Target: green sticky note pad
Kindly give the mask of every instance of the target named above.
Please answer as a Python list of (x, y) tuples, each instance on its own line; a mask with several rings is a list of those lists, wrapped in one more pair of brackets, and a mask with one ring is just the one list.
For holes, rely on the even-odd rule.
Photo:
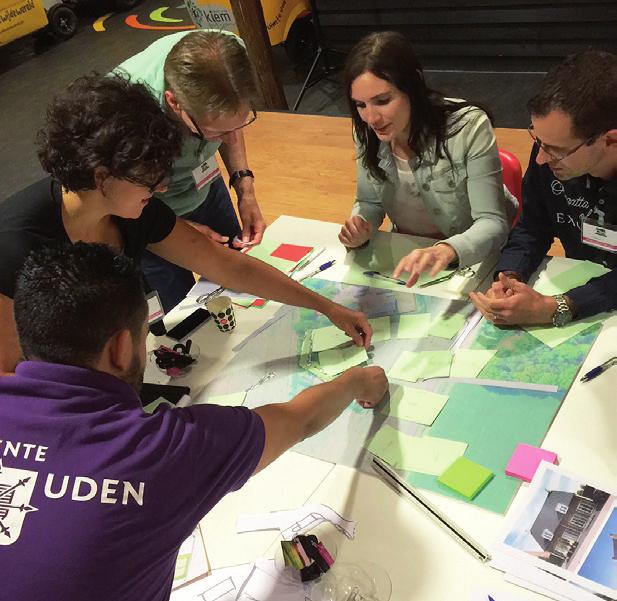
[(405, 351), (399, 355), (397, 360), (390, 370), (388, 374), (391, 378), (414, 382), (432, 378), (445, 377), (449, 377), (453, 354), (448, 350), (441, 351), (421, 351), (417, 352)]
[(364, 348), (352, 346), (347, 348), (339, 349), (332, 349), (323, 351), (318, 354), (319, 362), (319, 367), (327, 374), (333, 376), (343, 372), (352, 367), (368, 361), (368, 356)]
[(452, 339), (462, 328), (466, 323), (466, 316), (454, 313), (452, 314), (441, 314), (436, 317), (428, 330), (428, 335), (441, 338)]
[(335, 326), (332, 325), (316, 329), (312, 331), (312, 352), (320, 352), (325, 350), (332, 349), (343, 344), (351, 343), (351, 338), (344, 332)]
[(421, 314), (406, 314), (400, 316), (397, 334), (397, 338), (402, 339), (412, 339), (427, 337), (427, 331), (430, 325), (430, 313), (423, 313)]
[(494, 476), (493, 472), (463, 456), (457, 459), (439, 476), (438, 481), (442, 484), (461, 494), (468, 499), (473, 499), (478, 493)]
[(373, 330), (372, 342), (379, 342), (386, 341), (391, 339), (391, 333), (390, 316), (382, 316), (384, 317), (374, 318), (368, 320)]

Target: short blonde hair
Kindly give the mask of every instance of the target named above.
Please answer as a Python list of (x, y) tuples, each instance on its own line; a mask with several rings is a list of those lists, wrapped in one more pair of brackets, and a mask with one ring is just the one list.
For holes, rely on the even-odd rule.
[(191, 112), (194, 117), (200, 118), (207, 114), (237, 113), (245, 102), (252, 103), (257, 96), (257, 87), (253, 69), (245, 49), (237, 37), (224, 32), (203, 30), (187, 34), (170, 51), (165, 61), (164, 70), (166, 85), (175, 95), (181, 107)]

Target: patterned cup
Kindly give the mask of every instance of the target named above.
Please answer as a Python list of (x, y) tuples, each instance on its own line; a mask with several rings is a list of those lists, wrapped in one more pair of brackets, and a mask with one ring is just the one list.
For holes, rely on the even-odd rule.
[(207, 309), (211, 314), (218, 328), (222, 332), (230, 332), (236, 327), (236, 321), (231, 298), (226, 296), (218, 296), (209, 301), (206, 305)]

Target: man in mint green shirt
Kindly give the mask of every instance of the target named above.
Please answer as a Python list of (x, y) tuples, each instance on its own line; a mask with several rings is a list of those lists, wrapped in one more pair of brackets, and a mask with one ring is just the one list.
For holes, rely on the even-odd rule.
[[(200, 30), (193, 32), (181, 32), (163, 37), (138, 54), (124, 61), (115, 71), (127, 74), (131, 80), (147, 84), (168, 114), (182, 124), (185, 133), (181, 155), (175, 163), (165, 192), (157, 195), (176, 213), (212, 239), (239, 248), (248, 243), (260, 243), (266, 226), (256, 200), (252, 173), (248, 167), (242, 128), (253, 122), (257, 116), (252, 108), (252, 100), (257, 94), (253, 70), (241, 40), (232, 33), (215, 30)], [(149, 253), (141, 264), (151, 287), (157, 289), (166, 312), (182, 300), (194, 282), (193, 274)], [(215, 156), (217, 149), (230, 175), (230, 188), (234, 187), (238, 200), (238, 211), (242, 225), (238, 221), (227, 187), (220, 173)]]

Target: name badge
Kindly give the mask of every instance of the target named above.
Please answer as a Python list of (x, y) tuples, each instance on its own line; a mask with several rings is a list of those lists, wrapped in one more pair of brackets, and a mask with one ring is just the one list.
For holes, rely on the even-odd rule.
[(604, 223), (600, 224), (599, 221), (582, 216), (581, 219), (581, 241), (585, 244), (608, 252), (617, 253), (617, 228), (611, 224)]
[(198, 190), (202, 188), (215, 178), (221, 174), (215, 157), (213, 156), (205, 160), (196, 168), (192, 172), (196, 187)]

